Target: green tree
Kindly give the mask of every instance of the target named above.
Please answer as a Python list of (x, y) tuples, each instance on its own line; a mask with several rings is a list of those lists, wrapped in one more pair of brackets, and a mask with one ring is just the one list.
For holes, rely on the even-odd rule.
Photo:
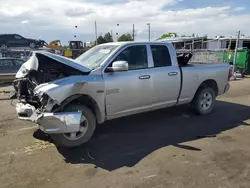
[(128, 33), (126, 34), (121, 35), (118, 39), (118, 41), (133, 41), (133, 38), (131, 34)]
[(113, 42), (113, 38), (111, 34), (109, 32), (104, 35), (104, 40), (107, 42)]
[(100, 35), (97, 39), (97, 43), (100, 44), (106, 43), (105, 38), (104, 40), (103, 36)]
[(174, 37), (178, 37), (177, 33), (173, 32), (169, 32), (169, 33), (164, 34), (159, 38), (156, 40), (160, 40), (165, 38)]

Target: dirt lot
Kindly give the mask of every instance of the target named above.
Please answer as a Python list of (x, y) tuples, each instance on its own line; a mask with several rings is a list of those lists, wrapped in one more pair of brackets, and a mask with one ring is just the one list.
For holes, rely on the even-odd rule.
[(219, 98), (214, 112), (210, 115), (202, 117), (192, 114), (186, 106), (158, 111), (134, 116), (108, 122), (98, 127), (97, 131), (93, 139), (87, 144), (79, 148), (71, 150), (56, 148), (47, 136), (38, 131), (32, 123), (18, 120), (15, 114), (15, 109), (6, 98), (7, 94), (2, 92), (5, 88), (0, 88), (0, 187), (46, 188), (59, 187), (63, 188), (74, 187), (131, 188), (149, 188), (154, 187), (161, 188), (192, 188), (196, 187), (209, 188), (250, 188), (250, 182), (250, 106), (250, 79), (231, 82), (232, 87), (229, 93)]

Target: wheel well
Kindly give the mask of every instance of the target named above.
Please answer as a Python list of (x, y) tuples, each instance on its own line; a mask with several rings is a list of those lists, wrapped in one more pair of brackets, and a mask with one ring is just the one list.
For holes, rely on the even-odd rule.
[(66, 105), (74, 103), (82, 104), (88, 107), (94, 114), (98, 122), (100, 122), (101, 118), (101, 113), (99, 109), (97, 104), (94, 99), (93, 100), (90, 96), (86, 95), (77, 95), (71, 99), (74, 99), (72, 100)]
[(201, 88), (212, 87), (210, 88), (214, 89), (216, 96), (217, 96), (219, 91), (218, 86), (215, 80), (210, 79), (208, 80), (207, 80), (203, 82), (202, 82), (197, 91)]

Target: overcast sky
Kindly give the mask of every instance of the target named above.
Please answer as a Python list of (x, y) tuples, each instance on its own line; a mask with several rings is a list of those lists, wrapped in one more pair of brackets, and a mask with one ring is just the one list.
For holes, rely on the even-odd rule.
[[(135, 24), (136, 34), (136, 40), (140, 41), (148, 39), (148, 28), (147, 23), (151, 23), (152, 38), (156, 39), (164, 33), (173, 32), (189, 35), (193, 33), (200, 35), (208, 34), (209, 36), (222, 35), (235, 35), (237, 30), (241, 30), (246, 35), (250, 35), (250, 0), (155, 0), (0, 0), (0, 23), (1, 33), (17, 33), (29, 38), (41, 38), (48, 42), (52, 40), (59, 39), (65, 43), (69, 40), (73, 40), (75, 34), (77, 39), (84, 41), (95, 40), (94, 29), (94, 21), (97, 21), (98, 34), (103, 34), (109, 31), (113, 31), (114, 37), (116, 33), (132, 32), (132, 24)], [(78, 28), (74, 27), (77, 24)]]

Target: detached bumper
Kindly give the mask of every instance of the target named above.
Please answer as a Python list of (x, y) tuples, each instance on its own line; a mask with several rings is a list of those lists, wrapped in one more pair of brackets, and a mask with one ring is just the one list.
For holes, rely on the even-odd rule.
[(80, 124), (82, 113), (80, 112), (72, 112), (52, 113), (41, 113), (36, 110), (34, 106), (28, 104), (18, 103), (17, 102), (16, 109), (19, 119), (32, 121), (38, 124), (40, 129), (44, 132), (50, 134), (68, 133), (77, 132), (80, 130)]

